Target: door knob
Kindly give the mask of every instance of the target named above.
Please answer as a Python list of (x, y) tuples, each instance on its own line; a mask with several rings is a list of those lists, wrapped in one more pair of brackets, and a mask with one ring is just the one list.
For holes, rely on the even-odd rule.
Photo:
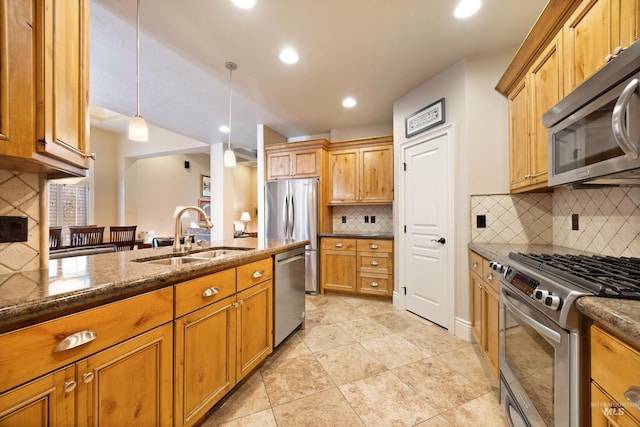
[(437, 239), (431, 239), (432, 242), (436, 242), (441, 244), (445, 244), (446, 243), (446, 239), (442, 237), (440, 237), (440, 238), (436, 240)]

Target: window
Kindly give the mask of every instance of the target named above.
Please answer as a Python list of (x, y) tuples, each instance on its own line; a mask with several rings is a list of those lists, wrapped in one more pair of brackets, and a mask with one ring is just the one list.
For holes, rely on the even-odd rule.
[(89, 189), (87, 183), (71, 184), (60, 184), (50, 180), (49, 185), (49, 226), (62, 226), (62, 239), (63, 245), (69, 245), (69, 225), (87, 225), (88, 217)]

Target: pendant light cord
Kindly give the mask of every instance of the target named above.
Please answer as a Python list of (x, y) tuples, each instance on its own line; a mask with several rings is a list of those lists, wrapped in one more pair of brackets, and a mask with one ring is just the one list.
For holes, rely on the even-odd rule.
[(140, 0), (137, 0), (137, 6), (136, 29), (136, 103), (137, 101), (136, 110), (136, 116), (140, 116), (140, 79), (139, 75), (140, 65), (140, 57), (139, 53), (140, 47), (140, 38), (139, 34), (140, 30)]
[(237, 67), (235, 63), (231, 62), (227, 62), (225, 65), (229, 70), (230, 75), (229, 78), (229, 108), (228, 127), (229, 131), (228, 132), (228, 150), (230, 150), (231, 130), (231, 119), (232, 97), (232, 78), (233, 70)]

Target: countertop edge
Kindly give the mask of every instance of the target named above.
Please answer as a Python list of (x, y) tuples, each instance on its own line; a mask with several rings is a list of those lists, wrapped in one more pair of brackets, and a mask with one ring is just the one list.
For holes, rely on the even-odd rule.
[(615, 335), (640, 350), (640, 301), (636, 300), (605, 298), (593, 296), (586, 296), (578, 299), (575, 304), (577, 309), (582, 313), (601, 325)]
[(352, 233), (320, 233), (317, 235), (321, 238), (325, 237), (342, 238), (367, 239), (390, 240), (394, 240), (394, 236), (393, 233), (359, 233), (356, 232)]

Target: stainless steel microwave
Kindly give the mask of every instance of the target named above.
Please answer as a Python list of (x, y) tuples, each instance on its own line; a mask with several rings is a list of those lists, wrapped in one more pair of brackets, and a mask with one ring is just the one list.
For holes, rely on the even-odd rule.
[(549, 186), (570, 185), (581, 187), (609, 185), (625, 186), (640, 186), (640, 44), (635, 43), (571, 93), (543, 116), (543, 122), (549, 129)]

